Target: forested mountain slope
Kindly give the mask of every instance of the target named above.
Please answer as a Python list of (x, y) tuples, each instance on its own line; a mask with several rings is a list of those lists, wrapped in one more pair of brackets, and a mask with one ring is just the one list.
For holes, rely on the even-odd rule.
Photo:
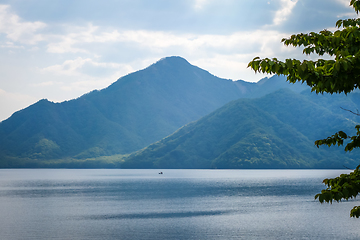
[[(0, 123), (0, 161), (8, 157), (30, 159), (48, 159), (75, 158), (79, 159), (116, 154), (126, 154), (138, 150), (171, 134), (179, 128), (206, 115), (230, 101), (245, 97), (258, 97), (279, 88), (288, 87), (299, 91), (306, 87), (299, 85), (290, 85), (281, 77), (276, 76), (269, 79), (265, 78), (258, 83), (251, 83), (243, 81), (233, 81), (219, 78), (189, 63), (181, 57), (168, 57), (161, 60), (145, 69), (130, 74), (121, 78), (105, 89), (93, 91), (74, 100), (57, 103), (41, 100), (25, 109), (15, 113), (8, 119)], [(8, 160), (7, 166), (11, 166)]]
[(314, 146), (314, 141), (320, 138), (325, 138), (339, 130), (343, 130), (349, 133), (354, 132), (353, 127), (357, 117), (350, 113), (334, 107), (336, 101), (347, 106), (359, 106), (360, 100), (360, 94), (350, 94), (349, 98), (344, 95), (337, 96), (334, 100), (325, 96), (319, 96), (305, 92), (301, 95), (288, 90), (280, 90), (258, 99), (240, 99), (229, 103), (217, 110), (195, 122), (188, 124), (163, 140), (153, 144), (142, 150), (129, 156), (123, 164), (123, 168), (334, 168), (353, 167), (359, 164), (359, 154), (353, 153), (344, 153), (342, 149), (323, 147), (319, 149)]

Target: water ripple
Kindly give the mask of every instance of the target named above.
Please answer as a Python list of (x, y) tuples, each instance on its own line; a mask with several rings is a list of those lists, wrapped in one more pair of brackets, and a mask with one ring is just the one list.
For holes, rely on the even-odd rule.
[(215, 211), (198, 211), (176, 212), (161, 212), (141, 213), (137, 213), (115, 214), (94, 215), (86, 216), (85, 216), (81, 219), (102, 220), (125, 219), (145, 219), (166, 218), (185, 218), (190, 217), (209, 216), (222, 215), (226, 214), (230, 214), (232, 211), (228, 210), (224, 211), (217, 210)]

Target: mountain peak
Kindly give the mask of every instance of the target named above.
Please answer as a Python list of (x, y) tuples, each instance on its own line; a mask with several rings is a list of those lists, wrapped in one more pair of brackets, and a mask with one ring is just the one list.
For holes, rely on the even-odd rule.
[(191, 65), (187, 60), (179, 56), (172, 56), (168, 57), (162, 58), (152, 65), (157, 66), (165, 66), (170, 65), (174, 66), (185, 65)]
[(185, 62), (189, 63), (188, 62), (185, 58), (178, 56), (168, 56), (170, 57), (166, 57), (162, 58), (155, 63), (166, 62), (172, 61), (171, 62), (177, 61), (180, 62)]

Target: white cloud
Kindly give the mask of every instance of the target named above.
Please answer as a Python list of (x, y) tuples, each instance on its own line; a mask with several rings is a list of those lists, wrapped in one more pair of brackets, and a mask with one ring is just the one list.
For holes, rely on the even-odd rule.
[[(124, 50), (128, 54), (133, 51), (145, 51), (157, 55), (161, 57), (173, 55), (178, 55), (196, 60), (207, 58), (215, 60), (214, 56), (224, 56), (217, 66), (223, 66), (222, 68), (218, 67), (213, 71), (220, 71), (214, 73), (221, 77), (232, 78), (243, 78), (240, 70), (234, 71), (236, 67), (243, 68), (253, 57), (261, 55), (265, 57), (274, 56), (280, 52), (288, 52), (293, 50), (289, 48), (285, 49), (279, 41), (284, 37), (289, 37), (277, 31), (267, 30), (241, 31), (230, 34), (202, 34), (176, 33), (169, 31), (129, 30), (109, 28), (104, 28), (90, 23), (84, 26), (74, 26), (62, 25), (63, 34), (57, 34), (51, 33), (41, 35), (42, 39), (47, 41), (47, 50), (49, 53), (64, 54), (76, 54), (78, 57), (67, 60), (60, 64), (56, 64), (41, 69), (49, 74), (77, 77), (86, 77), (90, 78), (100, 72), (105, 73), (104, 77), (109, 76), (116, 68), (123, 69), (118, 72), (128, 73), (133, 69), (139, 69), (141, 59), (146, 61), (157, 58), (153, 56), (143, 56), (133, 57), (127, 64), (119, 64), (103, 59), (102, 64), (92, 59), (97, 56), (101, 58), (104, 53), (100, 49), (107, 49), (111, 48), (111, 44), (117, 44), (118, 49), (116, 51)], [(298, 1), (281, 0), (281, 9), (275, 13), (274, 24), (279, 24), (287, 18)], [(234, 59), (239, 60), (238, 56), (241, 56), (242, 61), (236, 63), (231, 60), (231, 64), (227, 61), (225, 61), (225, 56), (229, 59)], [(199, 6), (204, 6), (209, 0), (202, 1), (200, 0), (195, 3)], [(236, 72), (240, 73), (235, 75), (229, 74)], [(12, 43), (7, 46), (17, 46)], [(227, 66), (233, 66), (231, 71)], [(15, 19), (20, 19), (16, 15)], [(95, 69), (90, 72), (90, 68)], [(222, 64), (225, 62), (229, 64)]]
[[(231, 55), (222, 55), (218, 54), (220, 55), (208, 56), (201, 58), (189, 62), (204, 69), (211, 69), (210, 73), (211, 73), (218, 77), (228, 79), (236, 80), (257, 81), (262, 78), (268, 75), (264, 74), (258, 74), (254, 76), (254, 72), (250, 69), (247, 69), (247, 63), (255, 56)], [(231, 76), (239, 76), (236, 78), (231, 78)], [(227, 69), (226, 74), (222, 69)]]
[[(241, 68), (254, 57), (259, 55), (266, 56), (274, 56), (275, 53), (284, 47), (280, 40), (286, 36), (276, 31), (266, 30), (262, 30), (242, 32), (237, 32), (230, 35), (214, 35), (174, 34), (170, 32), (158, 31), (147, 31), (143, 30), (133, 31), (117, 31), (101, 32), (97, 26), (89, 25), (87, 30), (74, 34), (69, 34), (63, 37), (67, 40), (67, 47), (58, 48), (64, 50), (77, 48), (79, 52), (85, 52), (87, 48), (81, 49), (81, 46), (74, 46), (81, 41), (91, 44), (104, 44), (116, 42), (122, 44), (131, 43), (133, 49), (145, 49), (153, 53), (157, 53), (160, 57), (174, 55), (180, 55), (187, 58), (191, 58), (195, 60), (200, 59), (209, 58), (215, 61), (214, 56), (224, 56), (221, 61), (218, 57), (217, 70), (223, 69), (222, 71), (213, 73), (221, 77), (234, 78), (233, 73), (238, 72), (238, 78), (244, 78), (241, 76)], [(134, 69), (138, 69), (145, 66), (139, 62), (148, 58), (139, 59), (127, 64), (121, 64), (110, 62), (98, 62), (88, 57), (78, 57), (78, 58), (65, 61), (61, 64), (53, 65), (42, 69), (42, 71), (59, 75), (72, 76), (83, 76), (87, 75), (88, 78), (95, 76), (97, 70), (106, 70), (123, 69), (120, 71), (128, 73)], [(225, 56), (229, 59), (236, 59), (237, 63), (234, 61), (228, 65), (224, 63)], [(229, 69), (230, 65), (239, 70), (234, 71)], [(214, 66), (217, 64), (208, 64), (205, 66)], [(239, 56), (241, 56), (243, 62), (239, 61)], [(84, 69), (86, 65), (89, 73)], [(63, 41), (59, 46), (65, 43)], [(158, 60), (151, 56), (152, 59)], [(88, 70), (92, 69), (95, 71)]]
[(48, 81), (44, 81), (33, 85), (33, 86), (45, 88), (51, 86), (55, 86), (60, 89), (65, 91), (82, 92), (87, 92), (96, 89), (100, 89), (106, 87), (120, 77), (125, 75), (134, 71), (131, 65), (127, 64), (121, 64), (109, 62), (97, 62), (90, 58), (83, 58), (79, 57), (72, 60), (67, 60), (61, 64), (53, 65), (39, 70), (43, 75), (58, 76), (63, 80), (57, 81), (52, 80)]
[(203, 9), (206, 4), (207, 4), (209, 0), (195, 0), (195, 2), (194, 6), (195, 10), (199, 10)]
[(66, 75), (69, 76), (79, 75), (80, 73), (77, 72), (78, 69), (82, 67), (85, 63), (91, 61), (91, 59), (89, 58), (84, 59), (80, 57), (77, 58), (73, 60), (66, 60), (64, 63), (51, 66), (47, 67), (42, 69), (43, 72), (50, 72), (54, 74)]
[(337, 2), (347, 7), (350, 6), (350, 1), (348, 0), (336, 0)]
[(0, 110), (1, 108), (0, 115), (0, 121), (4, 120), (9, 117), (10, 117), (14, 110), (19, 110), (24, 108), (38, 100), (35, 97), (23, 94), (15, 93), (8, 92), (2, 89), (0, 89)]
[(275, 14), (275, 16), (273, 22), (274, 25), (279, 25), (283, 22), (287, 20), (287, 19), (291, 14), (292, 10), (295, 6), (297, 4), (298, 0), (281, 0), (281, 7)]
[(59, 85), (63, 84), (63, 82), (57, 81), (43, 81), (45, 82), (41, 82), (32, 84), (32, 86), (39, 87), (47, 87), (52, 86)]
[(99, 27), (89, 24), (85, 27), (68, 27), (67, 31), (70, 33), (62, 35), (53, 35), (48, 37), (53, 39), (47, 46), (48, 52), (55, 53), (65, 53), (69, 52), (74, 53), (88, 53), (89, 51), (82, 47), (78, 45), (89, 43), (98, 43), (115, 42), (120, 40), (122, 36), (117, 30), (107, 31), (100, 32)]
[(25, 49), (25, 47), (20, 45), (16, 45), (12, 42), (5, 42), (5, 43), (0, 45), (1, 48), (5, 48), (16, 49)]
[[(358, 16), (355, 11), (354, 9), (354, 11), (346, 13), (344, 13), (337, 15), (337, 18), (357, 18)], [(349, 8), (349, 9), (353, 8), (350, 6), (350, 1), (348, 0), (335, 0), (335, 1), (344, 6)]]
[[(94, 56), (80, 57), (67, 60), (60, 64), (57, 64), (46, 67), (41, 70), (44, 73), (70, 77), (79, 79), (66, 86), (67, 91), (72, 87), (79, 88), (80, 85), (85, 85), (85, 80), (94, 82), (89, 85), (99, 87), (95, 82), (103, 82), (100, 78), (108, 78), (107, 82), (112, 82), (124, 75), (147, 66), (164, 56), (179, 55), (184, 57), (203, 68), (220, 77), (232, 79), (243, 79), (251, 81), (258, 81), (262, 76), (252, 74), (246, 67), (248, 62), (252, 60), (255, 56), (268, 57), (275, 57), (277, 53), (283, 52), (288, 54), (297, 50), (286, 47), (279, 41), (284, 37), (289, 37), (277, 31), (265, 30), (261, 30), (241, 32), (237, 32), (230, 35), (214, 35), (179, 34), (163, 31), (152, 31), (140, 30), (126, 31), (114, 30), (102, 31), (100, 27), (89, 24), (76, 33), (72, 33), (62, 36), (61, 41), (51, 45), (52, 52), (63, 52), (67, 51), (88, 52)], [(160, 57), (158, 58), (153, 55), (139, 57), (134, 56), (132, 60), (122, 64), (114, 62), (105, 61), (99, 62), (96, 58), (101, 59), (101, 52), (95, 52), (98, 47), (115, 43), (119, 44), (120, 53), (123, 45), (128, 48), (127, 44), (131, 44), (130, 49), (122, 49), (130, 52), (137, 49), (142, 49), (155, 54)], [(90, 44), (95, 51), (90, 51)], [(80, 42), (89, 44), (81, 46)], [(108, 79), (109, 76), (113, 76), (113, 79)], [(55, 51), (56, 47), (60, 50)], [(47, 84), (53, 84), (48, 81)], [(88, 88), (85, 90), (92, 90)]]
[[(81, 49), (81, 46), (75, 47), (75, 45), (81, 42), (86, 43), (107, 43), (112, 42), (137, 44), (137, 48), (146, 48), (153, 51), (156, 51), (173, 47), (179, 47), (193, 51), (203, 48), (207, 49), (211, 48), (219, 50), (232, 50), (235, 48), (245, 51), (249, 49), (249, 46), (262, 44), (260, 42), (266, 42), (275, 37), (280, 43), (279, 34), (275, 31), (260, 30), (249, 32), (237, 32), (230, 35), (206, 35), (184, 34), (174, 34), (170, 32), (160, 31), (148, 31), (144, 30), (132, 31), (123, 31), (101, 32), (97, 33), (92, 30), (86, 31), (86, 38), (83, 33), (75, 34), (69, 34), (63, 37), (65, 40), (59, 43), (53, 43), (49, 47), (49, 51), (52, 52), (62, 53), (67, 51), (74, 52), (86, 52), (86, 49)], [(95, 28), (93, 25), (91, 28)]]
[(67, 60), (61, 64), (59, 64), (51, 66), (41, 69), (41, 71), (46, 72), (50, 72), (54, 74), (69, 76), (77, 76), (81, 75), (86, 74), (86, 68), (84, 71), (84, 67), (86, 67), (86, 65), (93, 67), (92, 68), (116, 70), (122, 69), (127, 71), (131, 71), (133, 70), (130, 66), (122, 64), (107, 62), (97, 62), (89, 58), (85, 58), (79, 57), (73, 60)]
[(34, 22), (30, 22), (22, 21), (19, 16), (10, 12), (10, 7), (7, 5), (0, 5), (0, 33), (5, 34), (8, 39), (19, 42), (25, 44), (35, 44), (44, 39), (42, 35), (37, 33), (41, 29), (46, 28), (46, 24), (39, 21)]

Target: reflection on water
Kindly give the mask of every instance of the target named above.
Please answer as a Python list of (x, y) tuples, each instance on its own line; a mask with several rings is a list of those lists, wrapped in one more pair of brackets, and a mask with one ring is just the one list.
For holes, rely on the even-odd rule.
[(161, 212), (143, 213), (121, 214), (116, 214), (96, 215), (92, 215), (84, 218), (86, 218), (95, 220), (116, 219), (133, 219), (160, 218), (181, 218), (190, 217), (215, 215), (219, 215), (233, 212), (231, 211), (185, 211), (181, 212)]
[[(335, 176), (347, 171), (321, 170), (121, 170), (112, 170), (20, 169), (2, 169), (0, 173), (0, 239), (7, 239), (360, 239), (357, 229), (360, 220), (349, 218), (349, 210), (359, 202), (353, 201), (330, 205), (314, 202), (314, 195), (323, 188), (322, 179)], [(163, 171), (162, 175), (157, 173)]]

